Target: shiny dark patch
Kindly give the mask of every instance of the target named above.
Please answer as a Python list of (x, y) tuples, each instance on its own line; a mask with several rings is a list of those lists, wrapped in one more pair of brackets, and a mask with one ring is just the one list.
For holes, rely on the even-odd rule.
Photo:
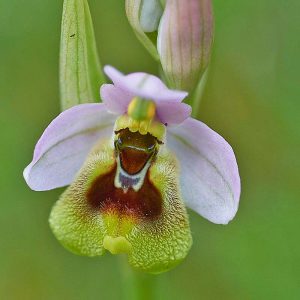
[(119, 155), (122, 168), (129, 174), (132, 175), (139, 173), (143, 168), (151, 157), (151, 153), (147, 153), (145, 152), (127, 147), (122, 150), (121, 150)]
[(124, 129), (117, 133), (119, 138), (115, 142), (115, 148), (119, 155), (122, 168), (125, 171), (129, 174), (132, 175), (139, 173), (143, 168), (151, 157), (156, 154), (156, 146), (158, 142), (156, 138), (150, 134), (142, 135), (138, 132), (132, 132), (128, 129)]
[(87, 198), (90, 205), (95, 209), (99, 210), (103, 213), (108, 212), (116, 213), (122, 216), (126, 215), (134, 217), (140, 220), (153, 220), (159, 217), (162, 211), (162, 198), (160, 193), (154, 185), (150, 182), (148, 172), (145, 177), (143, 185), (140, 190), (136, 192), (130, 187), (126, 193), (120, 188), (116, 188), (114, 185), (114, 180), (117, 168), (116, 167), (109, 173), (98, 177), (92, 184), (87, 193)]

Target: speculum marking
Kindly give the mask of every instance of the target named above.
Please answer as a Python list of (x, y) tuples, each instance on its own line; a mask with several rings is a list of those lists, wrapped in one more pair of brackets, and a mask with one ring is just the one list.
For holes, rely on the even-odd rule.
[(117, 169), (116, 165), (112, 171), (95, 179), (87, 193), (87, 199), (92, 208), (99, 210), (100, 213), (113, 213), (122, 216), (127, 216), (132, 217), (138, 221), (147, 220), (153, 220), (159, 217), (162, 212), (162, 198), (160, 193), (156, 187), (152, 183), (149, 178), (149, 170), (146, 175), (142, 187), (137, 191), (135, 191), (131, 188), (125, 191), (121, 188), (115, 188), (114, 181)]

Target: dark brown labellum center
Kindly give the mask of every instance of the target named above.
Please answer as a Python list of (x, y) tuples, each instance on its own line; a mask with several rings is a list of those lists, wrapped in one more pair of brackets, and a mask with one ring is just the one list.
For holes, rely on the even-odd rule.
[(140, 190), (136, 192), (130, 187), (126, 193), (122, 188), (115, 188), (114, 181), (117, 168), (115, 167), (111, 172), (99, 177), (93, 182), (91, 187), (88, 191), (87, 196), (88, 201), (93, 208), (98, 210), (102, 213), (113, 213), (122, 216), (129, 216), (139, 220), (152, 220), (157, 218), (162, 213), (162, 199), (160, 193), (150, 181), (147, 174)]
[[(107, 212), (117, 214), (121, 216), (125, 215), (134, 217), (134, 219), (145, 220), (145, 219), (152, 220), (158, 217), (162, 211), (162, 198), (160, 192), (149, 179), (149, 162), (154, 159), (157, 153), (157, 146), (158, 142), (156, 138), (149, 134), (142, 135), (138, 132), (133, 133), (126, 129), (116, 132), (117, 137), (115, 144), (115, 149), (116, 157), (119, 157), (119, 161), (121, 166), (121, 171), (118, 170), (118, 162), (111, 171), (95, 179), (87, 193), (87, 197), (88, 201), (93, 208), (99, 210), (103, 213)], [(133, 187), (140, 182), (141, 184), (138, 189)], [(116, 180), (122, 184), (116, 186)]]

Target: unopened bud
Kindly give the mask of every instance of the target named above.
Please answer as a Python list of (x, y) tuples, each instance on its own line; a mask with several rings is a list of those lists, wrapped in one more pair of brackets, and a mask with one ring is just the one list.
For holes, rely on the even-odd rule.
[(164, 12), (160, 22), (158, 37), (158, 49), (164, 73), (170, 87), (190, 92), (194, 91), (197, 86), (209, 63), (213, 38), (213, 17), (211, 0), (167, 0)]
[(158, 28), (161, 16), (162, 16), (163, 10), (159, 0), (144, 0), (142, 3), (140, 15), (140, 23), (142, 28), (144, 32), (152, 32), (157, 30)]
[(159, 24), (163, 11), (162, 5), (160, 0), (126, 0), (125, 5), (127, 17), (137, 37), (154, 58), (154, 59), (159, 60), (159, 54), (158, 54), (155, 41), (153, 41), (153, 36), (151, 39), (147, 33), (157, 32)]

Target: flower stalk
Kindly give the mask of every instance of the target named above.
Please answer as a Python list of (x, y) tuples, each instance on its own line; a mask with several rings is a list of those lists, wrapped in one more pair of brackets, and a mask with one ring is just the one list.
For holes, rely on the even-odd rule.
[(155, 295), (156, 285), (156, 276), (149, 274), (142, 273), (134, 270), (129, 266), (125, 258), (121, 256), (119, 260), (120, 268), (120, 273), (122, 288), (122, 299), (127, 300), (139, 300), (141, 299), (145, 300), (149, 300), (156, 299)]

